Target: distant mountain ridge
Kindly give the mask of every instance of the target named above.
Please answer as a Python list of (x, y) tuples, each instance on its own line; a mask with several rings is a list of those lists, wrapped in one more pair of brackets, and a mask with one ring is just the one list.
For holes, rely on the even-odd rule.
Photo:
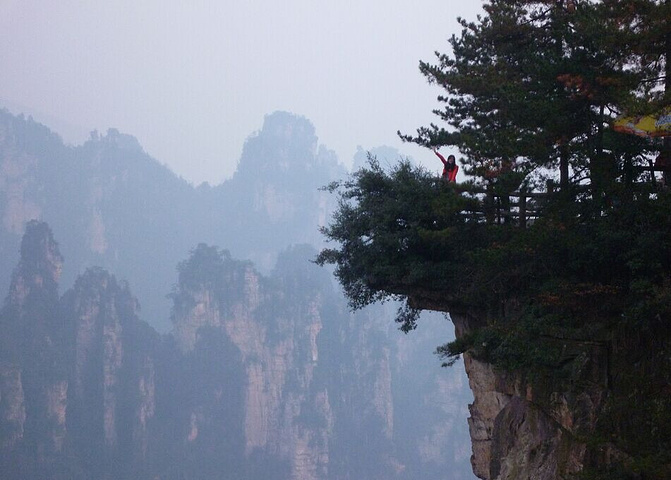
[[(318, 228), (329, 216), (335, 200), (318, 188), (346, 174), (333, 153), (319, 145), (313, 126), (304, 118), (281, 111), (267, 116), (262, 129), (247, 140), (237, 173), (222, 185), (193, 187), (146, 154), (134, 138), (112, 129), (77, 147), (68, 147), (49, 129), (29, 119), (0, 110), (0, 272), (0, 288), (9, 293), (0, 317), (0, 470), (10, 478), (284, 479), (303, 480), (471, 478), (465, 404), (471, 399), (463, 372), (440, 370), (431, 350), (451, 333), (444, 318), (425, 319), (431, 327), (404, 338), (387, 319), (393, 316), (384, 307), (351, 314), (327, 271), (310, 263), (322, 241)], [(68, 289), (60, 296), (59, 284)]]
[[(165, 297), (170, 291), (175, 265), (193, 246), (202, 241), (226, 247), (237, 257), (251, 259), (262, 269), (269, 271), (278, 252), (293, 243), (321, 243), (318, 228), (330, 212), (333, 200), (318, 188), (346, 173), (333, 153), (318, 145), (313, 126), (304, 118), (283, 111), (268, 115), (261, 130), (249, 138), (245, 145), (238, 170), (233, 178), (217, 186), (195, 188), (145, 153), (135, 138), (111, 128), (104, 136), (94, 132), (86, 143), (78, 147), (66, 146), (47, 128), (29, 119), (0, 110), (0, 245), (4, 270), (9, 271), (15, 262), (18, 243), (25, 224), (30, 219), (47, 220), (63, 244), (67, 262), (63, 280), (68, 285), (86, 266), (100, 265), (127, 279), (138, 293), (147, 321), (161, 330), (168, 328), (169, 304)], [(0, 287), (8, 286), (2, 278)]]

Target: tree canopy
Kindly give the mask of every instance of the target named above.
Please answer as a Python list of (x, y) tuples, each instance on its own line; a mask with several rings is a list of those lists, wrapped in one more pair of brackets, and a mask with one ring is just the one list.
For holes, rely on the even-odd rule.
[(495, 0), (484, 4), (485, 15), (473, 23), (460, 18), (463, 32), (450, 38), (451, 54), (436, 53), (437, 63), (420, 62), (420, 70), (430, 83), (440, 86), (446, 92), (437, 98), (441, 107), (433, 111), (442, 122), (418, 129), (416, 135), (402, 135), (406, 140), (427, 146), (452, 145), (463, 153), (466, 170), (477, 181), (491, 177), (491, 171), (510, 163), (536, 186), (547, 177), (558, 175), (564, 188), (594, 175), (600, 161), (606, 156), (620, 169), (626, 161), (635, 161), (651, 151), (659, 150), (661, 145), (615, 134), (609, 126), (617, 115), (657, 112), (669, 103), (666, 75), (666, 56), (671, 42), (668, 37), (671, 5), (665, 1), (548, 1), (540, 2)]
[[(441, 123), (419, 128), (415, 135), (401, 135), (404, 139), (427, 147), (452, 146), (465, 155), (461, 160), (469, 180), (460, 185), (446, 184), (406, 160), (385, 171), (374, 158), (347, 179), (328, 187), (339, 196), (339, 207), (322, 233), (336, 245), (321, 251), (316, 262), (335, 265), (335, 273), (354, 308), (390, 298), (406, 300), (397, 319), (406, 333), (416, 327), (418, 309), (426, 308), (478, 316), (487, 320), (482, 327), (436, 350), (448, 365), (467, 351), (502, 368), (544, 377), (563, 378), (568, 389), (586, 388), (575, 375), (575, 362), (567, 361), (558, 339), (571, 339), (581, 345), (602, 345), (615, 352), (609, 367), (615, 371), (593, 441), (596, 446), (606, 438), (626, 455), (621, 465), (591, 472), (592, 478), (667, 478), (671, 473), (671, 416), (671, 369), (668, 322), (671, 317), (671, 193), (668, 185), (660, 185), (648, 167), (657, 153), (671, 151), (670, 141), (622, 134), (611, 128), (617, 116), (665, 112), (671, 103), (668, 57), (671, 46), (671, 4), (668, 0), (492, 1), (484, 5), (485, 14), (472, 23), (461, 19), (462, 33), (450, 38), (451, 54), (436, 53), (437, 63), (420, 62), (420, 72), (444, 91), (435, 112)], [(535, 192), (533, 214), (523, 221), (524, 203), (512, 203), (511, 197), (526, 198), (526, 192)], [(548, 180), (558, 181), (559, 189), (549, 187)]]
[[(597, 229), (604, 227), (606, 218), (625, 218), (631, 206), (666, 197), (654, 182), (644, 184), (649, 172), (634, 168), (665, 147), (661, 141), (614, 132), (611, 126), (615, 116), (633, 112), (647, 112), (668, 105), (666, 54), (671, 43), (671, 6), (668, 1), (491, 1), (484, 5), (485, 14), (474, 22), (459, 19), (464, 30), (450, 39), (451, 55), (436, 53), (438, 64), (420, 63), (420, 72), (446, 92), (438, 98), (442, 108), (434, 110), (443, 123), (419, 128), (416, 135), (402, 138), (426, 146), (456, 146), (463, 154), (469, 180), (458, 187), (437, 184), (429, 174), (405, 161), (386, 173), (374, 158), (348, 180), (329, 187), (340, 194), (340, 207), (323, 233), (341, 247), (322, 250), (318, 262), (336, 264), (336, 272), (354, 308), (393, 295), (407, 296), (407, 292), (449, 291), (450, 305), (468, 304), (476, 291), (476, 271), (489, 276), (492, 266), (482, 259), (499, 257), (503, 246), (515, 246), (506, 254), (505, 269), (501, 274), (507, 288), (514, 284), (518, 296), (527, 290), (518, 287), (523, 260), (507, 261), (522, 256), (516, 248), (537, 251), (544, 236), (557, 240), (556, 230), (570, 228)], [(535, 204), (534, 228), (513, 230), (492, 224), (488, 209), (494, 197), (510, 212), (509, 195), (516, 190), (543, 190), (544, 198)], [(556, 253), (545, 269), (553, 276), (566, 266)], [(560, 193), (545, 190), (546, 180), (560, 178)], [(614, 223), (607, 228), (637, 230), (636, 226)], [(490, 297), (493, 306), (502, 300)], [(557, 253), (569, 248), (554, 247)], [(587, 244), (599, 242), (586, 237)], [(503, 287), (506, 299), (511, 294)]]

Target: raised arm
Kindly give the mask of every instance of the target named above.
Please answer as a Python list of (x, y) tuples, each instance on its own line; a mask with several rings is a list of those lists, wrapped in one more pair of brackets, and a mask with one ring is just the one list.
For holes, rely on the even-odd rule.
[(447, 166), (447, 162), (445, 158), (435, 149), (433, 149), (434, 153), (438, 156), (444, 165)]

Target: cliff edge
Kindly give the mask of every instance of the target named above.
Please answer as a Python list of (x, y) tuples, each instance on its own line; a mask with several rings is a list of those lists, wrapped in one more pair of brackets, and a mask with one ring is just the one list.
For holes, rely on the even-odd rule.
[(372, 158), (369, 165), (331, 189), (340, 195), (341, 207), (323, 233), (339, 246), (322, 250), (317, 263), (335, 265), (335, 274), (355, 309), (389, 297), (407, 301), (395, 319), (406, 333), (417, 328), (420, 310), (446, 311), (455, 323), (456, 339), (436, 348), (447, 366), (463, 357), (473, 395), (469, 424), (473, 450), (472, 469), (482, 480), (563, 479), (578, 476), (596, 479), (671, 478), (671, 394), (671, 288), (671, 191), (648, 184), (622, 181), (613, 186), (617, 200), (604, 205), (600, 196), (585, 197), (580, 190), (538, 193), (537, 214), (530, 224), (488, 216), (492, 202), (477, 187), (439, 184), (430, 174), (404, 161), (387, 172)]

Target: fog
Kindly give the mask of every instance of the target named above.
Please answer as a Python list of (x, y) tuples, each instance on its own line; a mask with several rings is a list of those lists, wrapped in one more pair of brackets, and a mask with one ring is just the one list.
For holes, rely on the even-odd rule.
[(23, 112), (48, 125), (71, 143), (82, 143), (94, 128), (103, 132), (112, 127), (136, 136), (147, 152), (189, 181), (216, 184), (233, 174), (247, 136), (262, 127), (264, 115), (280, 109), (306, 116), (315, 126), (322, 143), (335, 151), (342, 162), (349, 164), (359, 145), (366, 149), (381, 145), (395, 146), (404, 154), (435, 166), (435, 158), (414, 146), (400, 143), (395, 131), (411, 132), (432, 121), (438, 89), (428, 85), (417, 69), (419, 60), (432, 60), (434, 50), (447, 51), (447, 38), (460, 30), (455, 17), (473, 19), (481, 9), (481, 2), (422, 0), (412, 2), (354, 1), (313, 2), (308, 0), (225, 2), (210, 0), (179, 2), (154, 0), (82, 1), (3, 0), (0, 4), (0, 65), (0, 104), (15, 113)]
[(391, 302), (352, 312), (331, 270), (312, 262), (327, 242), (320, 231), (336, 209), (338, 198), (321, 187), (346, 177), (348, 168), (362, 166), (369, 151), (386, 164), (409, 155), (438, 173), (443, 167), (431, 152), (399, 142), (397, 129), (408, 133), (431, 122), (439, 89), (428, 85), (417, 69), (419, 60), (431, 60), (434, 50), (445, 51), (459, 15), (474, 18), (481, 4), (429, 1), (411, 2), (243, 2), (227, 5), (208, 0), (192, 2), (48, 2), (10, 0), (0, 3), (0, 224), (0, 419), (0, 471), (6, 479), (42, 478), (80, 480), (91, 478), (148, 479), (334, 480), (339, 479), (472, 480), (467, 404), (473, 400), (463, 366), (442, 370), (434, 348), (454, 338), (454, 327), (445, 313), (423, 313), (420, 329), (405, 337), (393, 321), (398, 304)]
[[(331, 217), (337, 198), (320, 187), (345, 177), (346, 171), (333, 152), (319, 145), (314, 127), (306, 117), (279, 111), (265, 116), (262, 128), (246, 140), (235, 175), (221, 185), (194, 187), (146, 154), (137, 139), (112, 128), (78, 147), (67, 146), (46, 126), (3, 109), (0, 113), (0, 273), (0, 291), (7, 293), (0, 311), (0, 465), (3, 479), (48, 478), (56, 480), (84, 480), (89, 478), (146, 479), (336, 480), (341, 478), (417, 480), (427, 479), (472, 480), (466, 405), (473, 401), (462, 366), (442, 370), (434, 349), (454, 338), (454, 327), (444, 314), (423, 315), (417, 332), (404, 336), (393, 321), (397, 305), (387, 303), (352, 312), (330, 270), (312, 263), (325, 241), (317, 227)], [(378, 147), (372, 153), (391, 160), (397, 155), (391, 147)], [(354, 162), (361, 163), (367, 154), (359, 149)]]

